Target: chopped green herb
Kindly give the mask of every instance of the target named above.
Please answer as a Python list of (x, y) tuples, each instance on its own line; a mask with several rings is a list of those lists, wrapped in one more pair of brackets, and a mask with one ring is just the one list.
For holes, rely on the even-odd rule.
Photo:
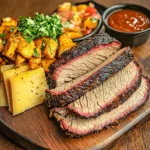
[(39, 57), (39, 55), (37, 49), (35, 47), (33, 56), (35, 57)]
[(4, 38), (6, 35), (7, 34), (0, 34), (0, 38)]
[(12, 27), (11, 29), (10, 27), (10, 32), (14, 32), (14, 27)]
[(43, 36), (48, 37), (55, 39), (62, 33), (62, 25), (60, 19), (58, 15), (54, 14), (51, 16), (40, 14), (36, 13), (34, 18), (32, 19), (29, 17), (20, 17), (20, 19), (18, 27), (18, 31), (20, 31), (25, 39), (28, 41), (26, 42), (31, 42), (33, 40), (37, 38), (39, 38)]
[(2, 43), (4, 46), (6, 44), (6, 40), (3, 40)]
[(45, 44), (43, 39), (41, 49), (43, 51), (45, 47)]

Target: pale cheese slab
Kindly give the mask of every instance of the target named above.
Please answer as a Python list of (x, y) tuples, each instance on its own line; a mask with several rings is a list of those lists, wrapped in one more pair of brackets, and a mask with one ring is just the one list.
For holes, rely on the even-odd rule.
[(11, 84), (12, 102), (12, 114), (15, 115), (19, 114), (33, 107), (43, 103), (45, 99), (45, 91), (48, 87), (44, 70), (43, 68), (37, 68), (39, 69), (30, 70), (19, 74), (12, 77), (11, 80)]
[(10, 113), (11, 111), (12, 113), (11, 102), (11, 93), (10, 84), (10, 80), (13, 76), (21, 73), (22, 72), (26, 71), (30, 69), (28, 65), (24, 65), (19, 68), (16, 68), (8, 70), (7, 70), (2, 73), (5, 87), (6, 92), (6, 96), (8, 103)]
[(6, 93), (5, 89), (4, 82), (2, 74), (4, 71), (14, 68), (14, 67), (13, 63), (12, 65), (7, 65), (1, 66), (0, 71), (0, 106), (8, 106), (8, 101), (7, 100)]

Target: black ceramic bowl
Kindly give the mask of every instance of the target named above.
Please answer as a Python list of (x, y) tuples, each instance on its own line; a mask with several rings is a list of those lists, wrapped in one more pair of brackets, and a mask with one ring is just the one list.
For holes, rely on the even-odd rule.
[[(95, 30), (94, 30), (89, 34), (87, 34), (87, 35), (80, 38), (77, 38), (71, 39), (75, 42), (79, 42), (93, 35), (98, 32), (99, 32), (100, 28), (101, 30), (102, 24), (102, 15), (103, 13), (106, 9), (106, 7), (95, 2), (91, 0), (83, 2), (76, 2), (73, 4), (77, 5), (82, 4), (89, 4), (91, 1), (95, 6), (95, 7), (100, 15), (101, 17)], [(57, 11), (56, 9), (53, 13)]]
[(150, 32), (150, 28), (148, 28), (144, 30), (137, 32), (122, 32), (117, 30), (113, 28), (108, 25), (107, 20), (109, 16), (109, 15), (118, 10), (126, 9), (130, 9), (135, 10), (142, 12), (147, 15), (147, 18), (148, 16), (150, 20), (150, 10), (148, 10), (148, 9), (138, 5), (132, 4), (118, 4), (113, 6), (112, 6), (107, 9), (106, 10), (103, 14), (103, 22), (105, 27), (105, 31), (112, 36), (119, 40), (122, 44), (122, 46), (126, 46), (128, 45), (132, 47), (135, 47), (140, 45), (146, 42), (148, 39)]

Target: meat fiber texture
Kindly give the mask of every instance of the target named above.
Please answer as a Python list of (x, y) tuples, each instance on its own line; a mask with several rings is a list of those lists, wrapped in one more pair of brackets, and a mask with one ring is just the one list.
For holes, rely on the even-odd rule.
[(105, 33), (102, 33), (95, 35), (92, 37), (81, 42), (76, 46), (69, 50), (64, 52), (56, 61), (49, 66), (49, 72), (47, 76), (47, 79), (49, 84), (49, 88), (54, 88), (54, 86), (58, 86), (64, 83), (68, 82), (77, 78), (93, 69), (100, 64), (119, 49), (121, 45), (115, 38), (109, 36), (109, 35)]
[[(109, 111), (125, 101), (133, 94), (139, 86), (141, 82), (141, 70), (137, 64), (133, 61), (131, 61), (128, 65), (116, 74), (110, 78), (108, 79), (99, 86), (93, 90), (87, 93), (74, 102), (68, 105), (66, 108), (69, 111), (73, 112), (83, 118), (85, 118), (94, 117), (103, 113), (106, 111)], [(55, 108), (51, 110), (50, 114), (53, 114), (53, 112), (58, 111), (60, 110), (57, 108)]]
[(119, 71), (123, 68), (130, 62), (134, 59), (133, 56), (133, 54), (129, 47), (126, 47), (121, 50), (118, 51), (107, 59), (101, 64), (86, 74), (70, 82), (69, 82), (50, 90), (46, 90), (46, 96), (47, 102), (46, 100), (47, 105), (49, 108), (61, 106), (64, 106), (78, 99), (86, 93), (92, 90), (98, 86), (104, 81), (110, 77), (115, 73)]
[(60, 124), (60, 127), (64, 130), (66, 134), (72, 137), (78, 137), (93, 133), (101, 130), (107, 127), (116, 122), (116, 120), (120, 120), (139, 108), (148, 99), (149, 95), (149, 80), (146, 78), (142, 77), (142, 79), (140, 87), (133, 93), (129, 99), (119, 106), (111, 111), (103, 114), (97, 117), (93, 118), (83, 119), (79, 117), (72, 113), (72, 114), (65, 115), (65, 110), (63, 110), (61, 114), (55, 113), (54, 114), (55, 117)]

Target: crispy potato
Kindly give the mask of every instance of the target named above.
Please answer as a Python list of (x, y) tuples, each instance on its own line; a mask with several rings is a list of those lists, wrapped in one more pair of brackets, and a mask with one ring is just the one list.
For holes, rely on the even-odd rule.
[(0, 34), (2, 34), (4, 32), (5, 28), (4, 26), (0, 26)]
[(4, 47), (4, 45), (2, 43), (2, 39), (0, 39), (0, 53), (3, 51)]
[(51, 38), (46, 38), (44, 39), (45, 47), (43, 53), (46, 57), (46, 58), (53, 59), (54, 58), (58, 47), (58, 43), (54, 40)]
[(34, 57), (34, 49), (36, 48), (35, 45), (34, 41), (32, 41), (29, 43), (22, 37), (21, 36), (21, 40), (20, 40), (18, 45), (17, 52), (25, 58), (30, 59), (28, 58), (32, 58), (33, 55)]
[(21, 67), (22, 65), (26, 60), (24, 57), (19, 54), (17, 54), (15, 62), (15, 66), (17, 67)]
[(45, 59), (47, 58), (41, 60), (43, 61), (41, 62), (42, 64), (43, 69), (44, 67), (45, 72), (49, 72), (49, 69), (48, 68), (50, 65), (51, 64), (57, 59), (53, 58), (55, 59)]
[(17, 20), (9, 17), (4, 18), (2, 20), (2, 24), (0, 25), (4, 26), (15, 27), (17, 26)]
[(59, 36), (58, 40), (59, 42), (58, 55), (59, 57), (64, 51), (68, 50), (76, 45), (71, 39), (68, 35), (64, 34), (60, 36)]
[(29, 61), (29, 65), (31, 69), (35, 69), (36, 68), (41, 67), (41, 58), (30, 58)]
[(6, 35), (6, 36), (3, 38), (7, 40), (11, 37), (17, 32), (17, 28), (13, 27), (5, 27), (5, 29), (3, 33)]
[(0, 63), (4, 60), (2, 59), (4, 58), (0, 57)]
[(7, 62), (3, 61), (1, 62), (0, 63), (0, 67), (4, 65), (6, 65), (6, 63)]
[(38, 53), (38, 57), (41, 58), (42, 54), (41, 53), (42, 50), (41, 49), (43, 41), (43, 39), (42, 38), (38, 38), (40, 39), (36, 39), (35, 42), (34, 40), (36, 48)]
[(10, 38), (9, 38), (6, 44), (2, 53), (2, 55), (3, 55), (12, 60), (15, 61), (15, 53), (18, 46), (19, 40), (17, 37), (13, 36)]

